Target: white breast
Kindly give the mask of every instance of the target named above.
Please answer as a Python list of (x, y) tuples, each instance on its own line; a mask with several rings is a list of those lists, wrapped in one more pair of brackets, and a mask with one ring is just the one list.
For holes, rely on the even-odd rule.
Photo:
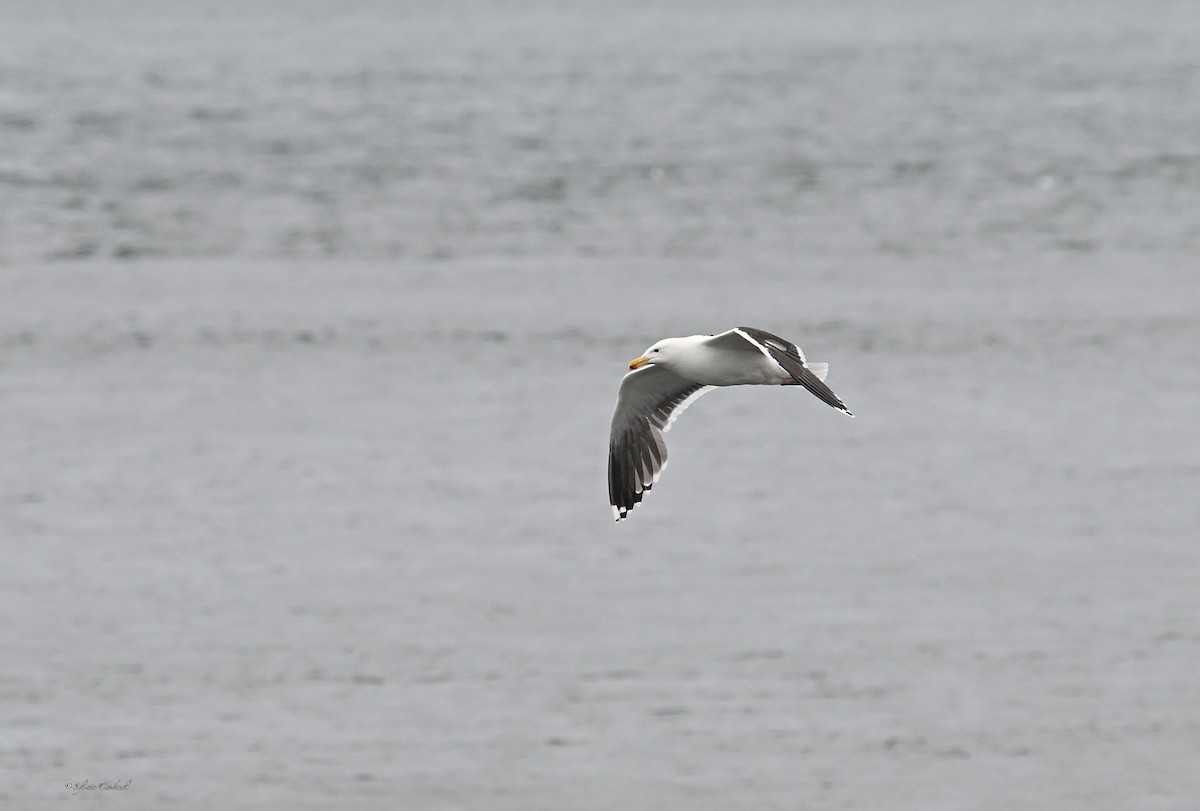
[(732, 351), (699, 345), (688, 348), (687, 352), (678, 354), (672, 365), (675, 371), (686, 378), (705, 385), (719, 386), (740, 385), (773, 385), (791, 379), (778, 365), (761, 353), (752, 351)]

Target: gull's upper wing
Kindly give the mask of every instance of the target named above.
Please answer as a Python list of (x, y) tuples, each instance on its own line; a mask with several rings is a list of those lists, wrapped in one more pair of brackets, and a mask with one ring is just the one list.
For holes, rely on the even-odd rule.
[(774, 334), (753, 327), (739, 327), (712, 337), (707, 343), (727, 349), (742, 349), (751, 348), (762, 353), (772, 360), (798, 384), (804, 387), (824, 402), (853, 417), (853, 415), (842, 401), (822, 380), (823, 374), (819, 377), (807, 364), (803, 352), (794, 344)]
[(713, 387), (694, 383), (661, 366), (648, 365), (624, 375), (611, 428), (608, 472), (610, 500), (616, 520), (622, 520), (659, 478), (667, 460), (667, 450), (662, 434), (689, 404)]

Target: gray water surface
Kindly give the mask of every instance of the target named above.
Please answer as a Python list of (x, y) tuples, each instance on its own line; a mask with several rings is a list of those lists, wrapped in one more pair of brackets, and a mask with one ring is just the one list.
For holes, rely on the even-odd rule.
[[(1200, 202), (1200, 30), (1190, 4), (904, 4), (606, 5), (603, 11), (546, 3), (456, 6), (159, 4), (107, 1), (88, 5), (4, 3), (0, 39), (0, 536), (0, 807), (39, 808), (77, 801), (124, 809), (1087, 809), (1194, 809), (1200, 794), (1200, 563), (1196, 551), (1200, 482), (1200, 294), (1195, 278)], [(851, 421), (800, 390), (753, 388), (717, 391), (697, 402), (669, 433), (671, 467), (626, 523), (613, 524), (604, 486), (608, 421), (625, 363), (658, 338), (740, 325), (761, 326), (799, 342), (858, 417)], [(123, 791), (63, 787), (132, 780)]]

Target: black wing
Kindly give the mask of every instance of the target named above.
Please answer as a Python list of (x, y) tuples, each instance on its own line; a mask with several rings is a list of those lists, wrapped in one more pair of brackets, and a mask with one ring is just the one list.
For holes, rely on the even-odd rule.
[(736, 331), (741, 333), (760, 347), (793, 378), (796, 383), (804, 387), (824, 402), (853, 417), (853, 415), (839, 397), (819, 378), (806, 366), (806, 360), (801, 350), (794, 344), (780, 337), (766, 331), (750, 327), (738, 327)]

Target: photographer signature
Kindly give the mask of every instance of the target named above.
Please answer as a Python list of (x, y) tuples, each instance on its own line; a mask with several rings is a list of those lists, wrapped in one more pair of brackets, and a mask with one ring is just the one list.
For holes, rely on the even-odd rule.
[(95, 790), (127, 790), (132, 781), (132, 777), (124, 782), (118, 781), (111, 783), (107, 782), (93, 783), (86, 779), (77, 783), (66, 782), (65, 787), (72, 791), (72, 796), (77, 795), (80, 791)]

